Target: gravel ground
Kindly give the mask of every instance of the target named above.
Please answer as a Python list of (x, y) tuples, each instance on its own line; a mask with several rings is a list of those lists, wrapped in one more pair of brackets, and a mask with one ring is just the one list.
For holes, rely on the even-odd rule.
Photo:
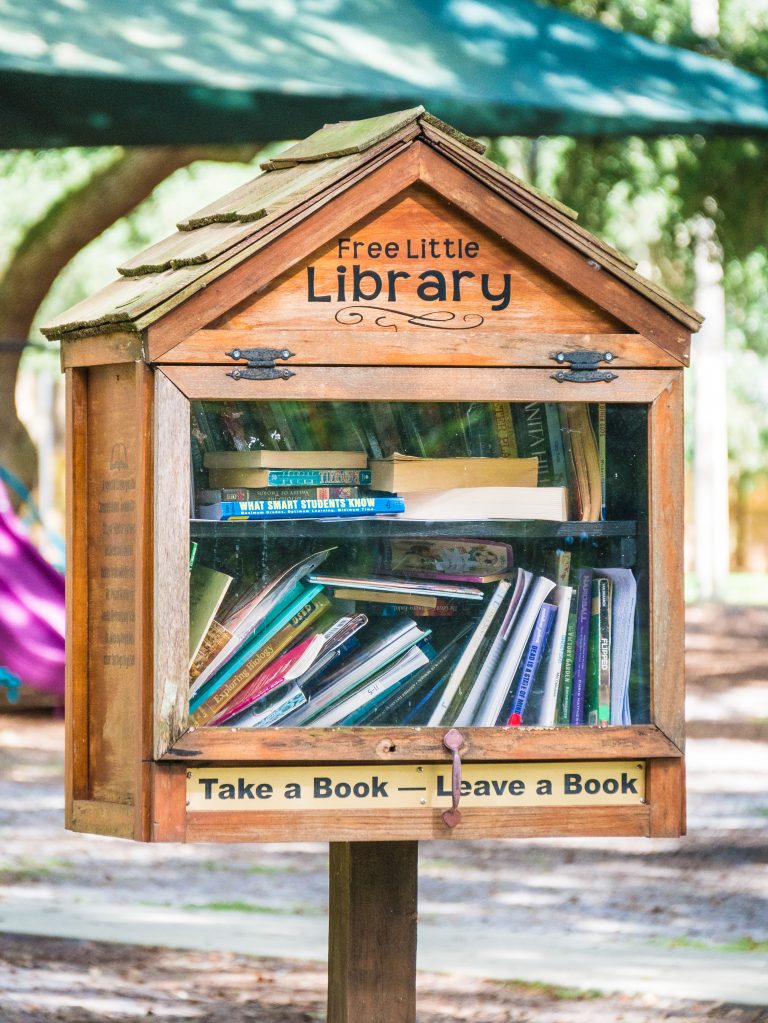
[[(420, 918), (451, 922), (463, 914), (516, 935), (558, 929), (571, 934), (604, 934), (678, 946), (768, 950), (768, 668), (768, 609), (693, 609), (689, 615), (687, 639), (689, 684), (689, 835), (682, 840), (588, 839), (421, 844)], [(150, 846), (62, 831), (62, 723), (40, 716), (0, 715), (0, 897), (25, 890), (48, 897), (211, 908), (235, 904), (257, 913), (266, 910), (324, 916), (327, 911), (327, 847), (317, 844), (297, 846)], [(0, 1020), (4, 1023), (86, 1023), (157, 1016), (170, 1020), (282, 1023), (323, 1018), (325, 981), (322, 966), (54, 939), (0, 935)], [(651, 1020), (768, 1020), (768, 1012), (753, 1008), (623, 997), (585, 997), (533, 985), (507, 985), (421, 974), (418, 1015), (421, 1023), (448, 1020), (644, 1023)]]

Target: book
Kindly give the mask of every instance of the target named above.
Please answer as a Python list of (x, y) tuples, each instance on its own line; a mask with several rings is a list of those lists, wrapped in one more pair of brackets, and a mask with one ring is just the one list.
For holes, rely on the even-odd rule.
[(264, 585), (257, 584), (247, 589), (236, 604), (220, 622), (214, 620), (201, 646), (190, 673), (193, 683), (190, 690), (190, 698), (192, 702), (211, 676), (230, 658), (234, 655), (240, 645), (291, 597), (296, 586), (302, 578), (321, 565), (335, 548), (329, 548), (310, 555), (281, 571)]
[(587, 644), (587, 661), (585, 675), (585, 689), (583, 722), (591, 726), (598, 726), (599, 651), (600, 635), (599, 619), (600, 615), (599, 581), (593, 577), (591, 591), (589, 628)]
[(356, 602), (356, 609), (372, 617), (388, 617), (406, 614), (415, 617), (455, 617), (464, 615), (464, 610), (460, 604), (439, 598), (428, 599), (428, 606), (421, 602), (418, 597), (414, 597), (415, 603), (401, 603), (399, 596), (379, 594), (375, 600), (360, 600), (358, 591), (353, 598)]
[(480, 589), (466, 585), (423, 580), (398, 579), (393, 577), (358, 577), (338, 576), (313, 573), (308, 578), (310, 582), (332, 587), (353, 590), (374, 591), (392, 594), (411, 594), (452, 599), (483, 600), (484, 592)]
[(496, 669), (489, 683), (473, 724), (495, 726), (499, 719), (509, 695), (512, 683), (542, 605), (554, 586), (553, 581), (541, 576), (532, 578), (511, 624), (508, 638)]
[(602, 493), (600, 461), (596, 438), (593, 430), (588, 406), (584, 403), (566, 403), (564, 407), (568, 428), (566, 436), (569, 440), (575, 464), (582, 507), (582, 521), (597, 521), (601, 517)]
[(552, 626), (550, 652), (544, 671), (544, 680), (542, 698), (537, 723), (542, 726), (553, 726), (556, 721), (558, 695), (562, 671), (568, 621), (573, 595), (573, 588), (566, 585), (558, 584), (553, 592), (551, 601), (556, 610), (555, 618)]
[(358, 497), (350, 498), (305, 499), (300, 498), (286, 499), (277, 498), (251, 501), (218, 502), (208, 505), (198, 505), (197, 518), (217, 521), (344, 517), (399, 514), (404, 511), (404, 501), (397, 497)]
[(207, 469), (291, 469), (300, 470), (349, 469), (366, 469), (368, 459), (365, 451), (334, 451), (306, 450), (276, 451), (263, 449), (240, 451), (208, 451), (204, 453), (203, 462)]
[(518, 681), (512, 701), (507, 722), (511, 727), (522, 724), (529, 696), (538, 670), (542, 662), (543, 654), (556, 612), (555, 605), (544, 602), (541, 606), (536, 619), (527, 648), (518, 672)]
[(509, 639), (519, 607), (532, 581), (532, 574), (524, 569), (518, 569), (515, 584), (501, 608), (501, 619), (488, 648), (478, 652), (479, 659), (473, 685), (454, 723), (457, 726), (467, 726), (474, 723), (478, 709), (484, 699), (487, 688), (495, 672), (506, 644)]
[(495, 428), (495, 438), (499, 456), (517, 458), (518, 452), (511, 407), (508, 402), (492, 402), (491, 407), (493, 420)]
[(208, 469), (209, 488), (237, 489), (248, 488), (281, 487), (348, 486), (368, 486), (371, 482), (371, 472), (367, 469), (348, 468), (292, 469), (269, 469), (265, 468), (249, 469)]
[(305, 695), (299, 687), (293, 683), (287, 683), (267, 694), (260, 700), (227, 722), (231, 727), (244, 728), (266, 727), (277, 723), (307, 702)]
[(193, 561), (190, 566), (189, 607), (189, 662), (191, 666), (204, 639), (223, 601), (232, 582), (233, 577), (227, 574)]
[(574, 651), (573, 679), (571, 703), (570, 724), (579, 725), (583, 723), (584, 718), (586, 673), (592, 590), (592, 568), (581, 568), (577, 574), (578, 581), (576, 597), (576, 629)]
[(607, 577), (597, 577), (599, 606), (598, 629), (598, 685), (597, 722), (600, 727), (605, 727), (611, 723), (611, 654), (613, 582)]
[(357, 719), (356, 724), (363, 725), (388, 724), (401, 724), (400, 719), (409, 706), (416, 704), (425, 693), (431, 691), (435, 684), (447, 678), (449, 671), (462, 643), (472, 628), (472, 623), (465, 623), (444, 647), (432, 660), (389, 695)]
[(432, 539), (428, 537), (407, 539), (393, 539), (380, 542), (377, 553), (377, 563), (378, 571), (394, 575), (403, 574), (411, 577), (472, 583), (488, 583), (508, 576), (513, 570), (513, 548), (508, 544), (498, 541), (454, 539)]
[(606, 405), (603, 401), (597, 404), (597, 438), (601, 493), (600, 512), (599, 519), (605, 522), (607, 515), (607, 457), (606, 434)]
[(302, 676), (311, 666), (317, 658), (325, 638), (321, 633), (313, 633), (296, 642), (272, 661), (267, 667), (260, 671), (234, 696), (216, 713), (209, 723), (213, 725), (220, 725), (244, 711), (253, 704), (262, 699), (275, 689)]
[(611, 611), (610, 692), (610, 724), (615, 725), (631, 725), (631, 717), (629, 703), (629, 683), (633, 652), (637, 585), (634, 575), (630, 569), (618, 568), (602, 568), (594, 572), (599, 579), (605, 577), (611, 581), (613, 589)]
[(533, 458), (521, 459), (496, 457), (422, 458), (396, 452), (387, 458), (369, 460), (373, 489), (402, 494), (412, 492), (437, 491), (467, 487), (535, 487), (537, 479), (537, 460)]
[(405, 651), (427, 637), (430, 631), (420, 629), (412, 619), (402, 618), (383, 626), (366, 630), (366, 636), (359, 649), (341, 663), (333, 673), (315, 681), (307, 706), (300, 708), (286, 723), (292, 726), (310, 724), (340, 699), (344, 698)]
[(539, 486), (549, 487), (554, 484), (551, 456), (549, 446), (545, 407), (544, 403), (531, 402), (516, 405), (514, 411), (514, 423), (519, 457), (537, 459), (538, 470), (537, 477)]
[(551, 485), (567, 487), (568, 481), (566, 457), (558, 405), (554, 403), (545, 403), (543, 407), (546, 427), (551, 469)]
[(395, 686), (429, 662), (429, 656), (417, 646), (413, 646), (362, 686), (349, 695), (339, 701), (321, 715), (312, 720), (313, 727), (327, 727), (340, 723), (352, 723), (347, 720), (362, 708), (374, 704), (384, 696)]
[(282, 487), (278, 488), (265, 486), (253, 488), (244, 487), (234, 488), (200, 489), (197, 494), (197, 505), (207, 505), (222, 502), (244, 502), (274, 498), (285, 499), (294, 499), (298, 498), (311, 499), (344, 498), (358, 497), (360, 488), (351, 486)]
[(413, 607), (425, 610), (436, 610), (440, 601), (437, 597), (420, 594), (400, 593), (396, 595), (376, 590), (367, 590), (347, 588), (334, 588), (333, 597), (340, 600), (349, 600), (385, 604), (390, 604), (394, 601), (398, 602), (397, 606), (406, 609)]
[(557, 700), (557, 706), (555, 722), (558, 725), (569, 725), (572, 699), (574, 658), (575, 652), (576, 624), (577, 619), (575, 594), (573, 593), (568, 617), (563, 654), (563, 662)]
[(454, 701), (460, 690), (470, 665), (498, 610), (510, 587), (510, 583), (503, 580), (498, 583), (468, 641), (450, 674), (447, 684), (433, 712), (429, 722), (430, 725), (452, 725), (461, 710), (462, 699), (457, 706)]
[(289, 605), (285, 611), (252, 635), (241, 647), (237, 654), (226, 663), (190, 701), (190, 724), (196, 728), (208, 723), (253, 679), (255, 675), (298, 639), (311, 623), (330, 607), (330, 602), (319, 587), (306, 588), (298, 586), (298, 596)]
[(405, 501), (405, 510), (401, 518), (408, 520), (451, 520), (455, 521), (499, 519), (534, 519), (564, 522), (567, 518), (567, 490), (561, 487), (469, 487), (437, 491), (408, 492)]

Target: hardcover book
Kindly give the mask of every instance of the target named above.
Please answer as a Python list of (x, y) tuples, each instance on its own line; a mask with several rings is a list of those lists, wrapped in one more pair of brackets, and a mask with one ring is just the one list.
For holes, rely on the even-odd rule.
[(404, 510), (404, 501), (397, 497), (370, 497), (311, 499), (302, 498), (284, 499), (276, 497), (271, 499), (237, 502), (219, 502), (208, 505), (198, 505), (197, 512), (198, 518), (217, 521), (344, 517), (401, 514)]
[(455, 458), (420, 458), (396, 452), (387, 459), (369, 461), (374, 489), (397, 493), (409, 493), (415, 491), (439, 491), (467, 487), (535, 487), (537, 480), (537, 459), (467, 457)]
[(232, 489), (278, 487), (354, 486), (368, 486), (371, 482), (371, 473), (369, 469), (324, 468), (314, 469), (249, 469), (210, 469), (208, 473), (209, 487), (215, 489)]
[(362, 469), (367, 467), (367, 454), (363, 451), (329, 451), (309, 450), (275, 451), (262, 449), (239, 451), (209, 451), (204, 454), (204, 466), (209, 469), (261, 469), (265, 468), (280, 469)]

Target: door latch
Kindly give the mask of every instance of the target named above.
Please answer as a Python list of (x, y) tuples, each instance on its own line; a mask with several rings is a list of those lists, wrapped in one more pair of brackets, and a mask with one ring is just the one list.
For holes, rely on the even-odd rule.
[(255, 348), (245, 349), (236, 348), (224, 354), (235, 360), (246, 360), (247, 367), (237, 367), (227, 374), (234, 379), (268, 380), (273, 379), (288, 379), (296, 374), (287, 368), (276, 367), (275, 362), (279, 359), (286, 360), (293, 357), (294, 353), (287, 349), (263, 348)]
[(570, 365), (567, 370), (559, 370), (551, 376), (559, 382), (568, 382), (585, 383), (605, 381), (609, 382), (617, 378), (617, 374), (607, 370), (598, 369), (599, 362), (612, 362), (615, 357), (611, 352), (581, 350), (570, 352), (559, 352), (552, 356), (557, 363)]
[(461, 794), (461, 763), (460, 750), (464, 743), (464, 739), (460, 731), (452, 727), (443, 738), (443, 744), (452, 754), (452, 805), (450, 809), (444, 811), (441, 815), (443, 822), (450, 828), (454, 828), (461, 820), (462, 816), (458, 808)]

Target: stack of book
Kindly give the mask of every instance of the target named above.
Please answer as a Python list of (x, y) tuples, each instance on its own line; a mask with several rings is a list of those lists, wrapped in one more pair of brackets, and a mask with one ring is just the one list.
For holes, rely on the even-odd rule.
[[(364, 454), (377, 468), (372, 486), (375, 490), (405, 493), (398, 481), (406, 470), (402, 463), (409, 457), (422, 459), (408, 485), (412, 496), (409, 514), (416, 518), (459, 517), (462, 502), (470, 518), (480, 497), (466, 492), (474, 488), (514, 487), (565, 488), (567, 511), (558, 517), (576, 520), (598, 520), (606, 516), (606, 405), (577, 403), (487, 403), (318, 402), (276, 401), (272, 402), (193, 402), (193, 467), (197, 488), (206, 492), (197, 504), (206, 507), (228, 501), (263, 501), (276, 495), (265, 493), (243, 496), (243, 492), (282, 486), (303, 489), (369, 486)], [(453, 462), (459, 474), (437, 482), (426, 461)], [(491, 500), (492, 517), (508, 518), (509, 499), (498, 493), (483, 495)], [(513, 483), (508, 475), (496, 476), (489, 461), (520, 461)], [(323, 493), (294, 496), (299, 500), (347, 500), (362, 496), (345, 492)], [(345, 450), (356, 457), (352, 463), (311, 461), (312, 455), (344, 454)], [(447, 494), (436, 505), (433, 494), (462, 488), (464, 495)], [(525, 495), (518, 493), (515, 504), (520, 513), (532, 518), (522, 503)], [(421, 505), (419, 494), (430, 494), (429, 504)], [(330, 476), (321, 472), (335, 466), (340, 471)], [(528, 475), (520, 476), (522, 463), (528, 463)], [(537, 468), (531, 477), (530, 468), (535, 458)], [(275, 476), (293, 469), (293, 475)]]
[(209, 487), (198, 493), (197, 518), (222, 521), (249, 519), (330, 518), (394, 514), (404, 511), (403, 501), (395, 495), (376, 495), (366, 488), (371, 479), (366, 453), (358, 451), (272, 451), (257, 449), (242, 451), (214, 451), (205, 453), (203, 463), (208, 472)]

